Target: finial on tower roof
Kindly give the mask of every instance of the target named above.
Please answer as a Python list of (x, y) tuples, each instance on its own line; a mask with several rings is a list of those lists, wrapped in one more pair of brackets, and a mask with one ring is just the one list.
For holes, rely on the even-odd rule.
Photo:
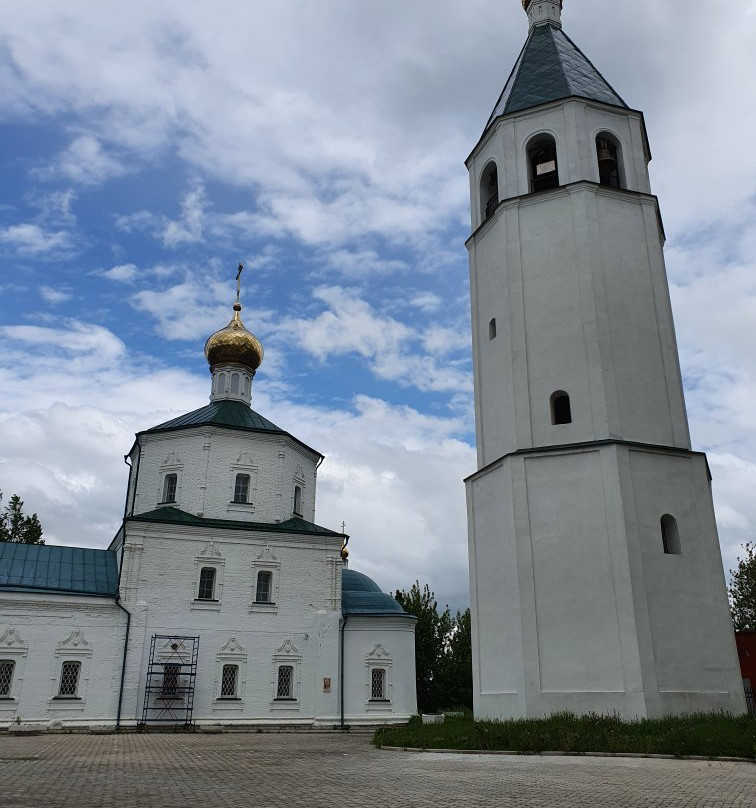
[(561, 13), (563, 4), (563, 0), (522, 0), (522, 5), (528, 16), (531, 30), (536, 25), (544, 23), (551, 23), (561, 28)]

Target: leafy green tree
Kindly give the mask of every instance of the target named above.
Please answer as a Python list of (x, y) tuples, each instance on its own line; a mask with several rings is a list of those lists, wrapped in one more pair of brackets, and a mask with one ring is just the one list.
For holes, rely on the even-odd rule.
[(743, 545), (744, 557), (738, 557), (738, 567), (734, 570), (730, 570), (730, 582), (729, 591), (733, 623), (737, 631), (756, 631), (756, 544), (748, 542)]
[[(36, 513), (29, 516), (23, 514), (23, 501), (17, 494), (13, 494), (7, 504), (0, 512), (0, 542), (7, 542), (31, 544), (44, 544), (42, 537), (42, 528)], [(0, 491), (0, 502), (3, 497), (2, 491)]]
[(456, 707), (460, 706), (472, 709), (473, 704), (472, 687), (472, 652), (471, 619), (470, 609), (468, 607), (463, 613), (457, 612), (454, 622), (454, 627), (448, 641), (448, 679), (446, 687), (447, 697), (447, 706)]

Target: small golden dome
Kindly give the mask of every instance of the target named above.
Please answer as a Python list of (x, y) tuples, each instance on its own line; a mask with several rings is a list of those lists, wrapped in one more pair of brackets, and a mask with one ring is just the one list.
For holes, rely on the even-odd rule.
[(205, 355), (212, 371), (215, 366), (222, 364), (237, 364), (254, 371), (259, 367), (262, 362), (264, 353), (262, 344), (244, 325), (240, 317), (241, 305), (238, 301), (233, 305), (234, 313), (233, 318), (226, 327), (216, 332), (207, 339), (205, 346)]

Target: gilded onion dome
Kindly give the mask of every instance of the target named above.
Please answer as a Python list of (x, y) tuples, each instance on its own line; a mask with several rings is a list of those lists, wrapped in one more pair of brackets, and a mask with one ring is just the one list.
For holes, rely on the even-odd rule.
[(227, 326), (211, 335), (205, 343), (205, 355), (212, 372), (215, 367), (222, 364), (235, 364), (240, 365), (252, 371), (253, 375), (262, 362), (264, 353), (262, 344), (244, 325), (240, 316), (242, 307), (238, 300), (233, 306), (234, 312), (233, 317)]

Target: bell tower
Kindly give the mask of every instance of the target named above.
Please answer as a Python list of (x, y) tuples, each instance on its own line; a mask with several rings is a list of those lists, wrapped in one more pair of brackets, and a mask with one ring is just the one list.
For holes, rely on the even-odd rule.
[(744, 700), (729, 613), (705, 456), (691, 449), (663, 252), (664, 232), (657, 199), (651, 192), (647, 167), (651, 155), (642, 113), (629, 108), (562, 29), (562, 0), (522, 0), (529, 22), (528, 38), (467, 165), (470, 175), (472, 231), (469, 241), (478, 471), (467, 480), (475, 709), (477, 717), (542, 716), (559, 710), (617, 712), (627, 717), (714, 710), (744, 711)]

